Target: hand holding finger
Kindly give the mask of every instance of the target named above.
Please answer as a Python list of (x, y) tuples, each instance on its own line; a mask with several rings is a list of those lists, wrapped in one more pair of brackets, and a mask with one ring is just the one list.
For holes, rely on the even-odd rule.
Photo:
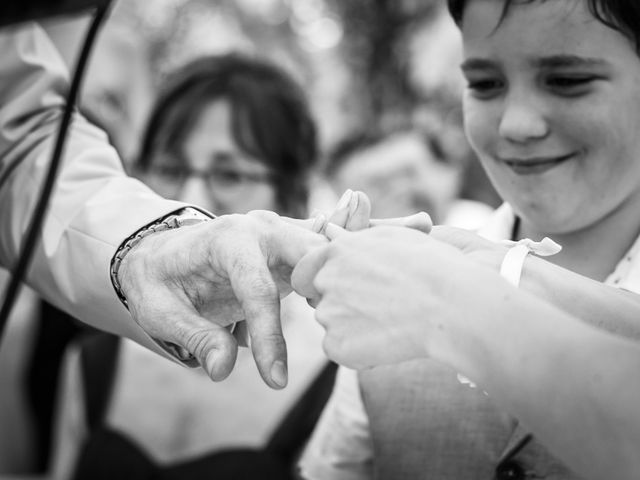
[[(145, 332), (179, 360), (185, 360), (185, 352), (192, 354), (214, 380), (220, 380), (228, 375), (234, 365), (237, 352), (237, 341), (224, 327), (244, 318), (252, 341), (253, 351), (260, 373), (267, 384), (274, 388), (282, 388), (287, 382), (286, 347), (280, 327), (280, 296), (291, 292), (291, 270), (306, 253), (329, 243), (326, 237), (313, 232), (301, 221), (283, 219), (274, 213), (257, 211), (242, 215), (224, 215), (213, 220), (149, 235), (129, 252), (120, 268), (121, 285), (133, 315)], [(186, 364), (191, 365), (195, 361), (187, 359)]]

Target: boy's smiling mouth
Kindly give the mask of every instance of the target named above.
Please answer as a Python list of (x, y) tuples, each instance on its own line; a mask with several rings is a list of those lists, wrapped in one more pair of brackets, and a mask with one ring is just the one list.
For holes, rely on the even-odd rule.
[(541, 174), (565, 162), (575, 155), (572, 153), (567, 155), (557, 156), (534, 157), (524, 158), (502, 158), (501, 161), (511, 169), (515, 173), (519, 175), (524, 175)]

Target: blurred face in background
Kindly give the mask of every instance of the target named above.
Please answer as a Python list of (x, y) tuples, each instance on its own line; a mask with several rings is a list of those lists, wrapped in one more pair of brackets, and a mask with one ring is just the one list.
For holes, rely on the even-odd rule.
[(418, 133), (409, 132), (392, 135), (382, 142), (353, 153), (336, 172), (332, 181), (336, 191), (341, 192), (348, 188), (365, 192), (372, 200), (372, 216), (376, 218), (395, 217), (422, 211), (428, 212), (436, 222), (443, 218), (450, 203), (456, 197), (459, 187), (460, 173), (458, 168), (438, 160)]
[(243, 151), (233, 137), (232, 126), (231, 106), (225, 99), (213, 101), (203, 109), (193, 128), (187, 135), (181, 148), (182, 158), (159, 154), (154, 158), (144, 179), (150, 187), (163, 196), (201, 206), (218, 215), (233, 213), (243, 213), (258, 209), (277, 210), (276, 193), (272, 180), (273, 176), (269, 167), (256, 158)]

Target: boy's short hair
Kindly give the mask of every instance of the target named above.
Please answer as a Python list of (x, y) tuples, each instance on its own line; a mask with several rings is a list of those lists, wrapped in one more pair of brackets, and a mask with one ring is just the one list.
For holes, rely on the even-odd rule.
[[(597, 20), (613, 29), (618, 31), (627, 37), (634, 45), (636, 50), (640, 55), (640, 2), (636, 0), (582, 0), (588, 3), (589, 10)], [(469, 0), (447, 0), (449, 11), (453, 19), (459, 27), (461, 26), (466, 5)], [(522, 3), (529, 3), (535, 1), (548, 1), (546, 0), (498, 0), (502, 1), (504, 6), (502, 18), (506, 16), (510, 7), (515, 4)]]

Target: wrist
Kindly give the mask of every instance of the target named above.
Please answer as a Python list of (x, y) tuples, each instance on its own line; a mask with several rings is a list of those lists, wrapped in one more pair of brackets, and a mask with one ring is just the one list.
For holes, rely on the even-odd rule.
[(511, 247), (504, 256), (500, 266), (500, 275), (510, 283), (515, 286), (519, 286), (523, 271), (525, 261), (530, 254), (534, 254), (540, 256), (550, 256), (559, 253), (562, 248), (561, 246), (546, 236), (539, 242), (535, 242), (529, 239), (523, 239), (517, 242), (507, 241), (503, 242)]
[(185, 207), (164, 216), (144, 226), (123, 241), (112, 258), (110, 268), (110, 274), (112, 285), (118, 297), (125, 307), (129, 308), (126, 293), (129, 289), (127, 280), (131, 262), (140, 252), (140, 245), (144, 243), (148, 244), (150, 237), (156, 237), (166, 231), (197, 224), (213, 218), (210, 214), (192, 207)]
[(512, 326), (517, 324), (514, 320), (511, 307), (516, 290), (506, 284), (504, 280), (493, 271), (483, 266), (474, 266), (469, 264), (464, 272), (465, 278), (460, 280), (459, 284), (451, 287), (446, 299), (446, 304), (440, 312), (430, 316), (435, 323), (430, 326), (431, 335), (426, 343), (428, 357), (451, 367), (459, 373), (460, 382), (472, 385), (476, 382), (482, 383), (482, 371), (492, 355), (492, 342), (505, 337), (502, 331), (505, 321)]

